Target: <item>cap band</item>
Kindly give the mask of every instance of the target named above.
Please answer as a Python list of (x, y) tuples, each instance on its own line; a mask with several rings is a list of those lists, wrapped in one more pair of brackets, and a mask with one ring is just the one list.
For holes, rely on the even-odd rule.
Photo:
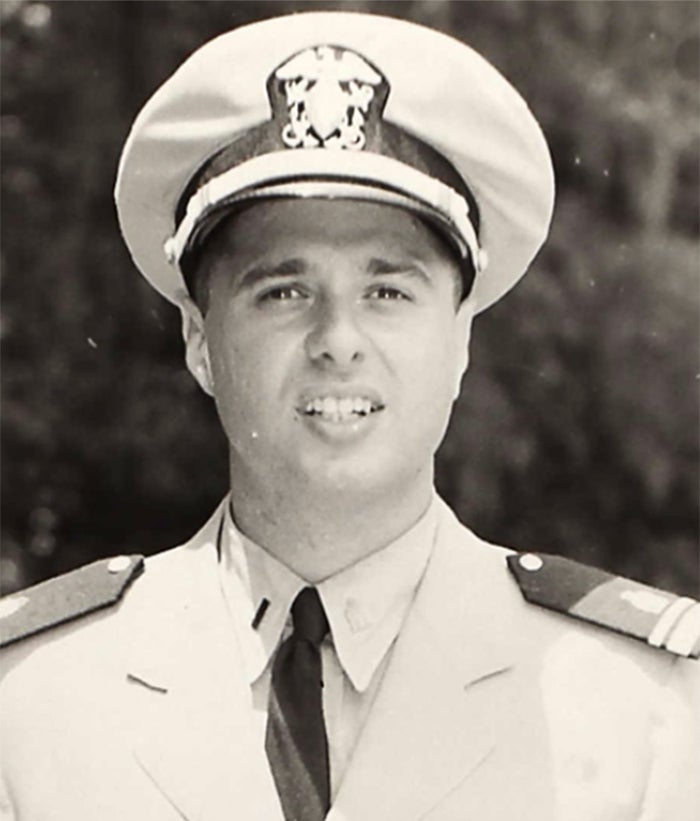
[(480, 248), (475, 229), (469, 217), (469, 206), (465, 199), (443, 182), (390, 157), (366, 152), (344, 152), (340, 156), (337, 150), (313, 149), (294, 151), (279, 151), (254, 157), (211, 179), (199, 188), (187, 203), (185, 214), (174, 235), (165, 242), (165, 250), (169, 263), (177, 265), (186, 251), (200, 235), (199, 230), (207, 219), (226, 205), (245, 199), (274, 195), (272, 186), (286, 182), (283, 196), (346, 196), (350, 198), (367, 199), (396, 204), (429, 216), (443, 224), (455, 241), (463, 256), (469, 254), (477, 274), (485, 268), (485, 255)]

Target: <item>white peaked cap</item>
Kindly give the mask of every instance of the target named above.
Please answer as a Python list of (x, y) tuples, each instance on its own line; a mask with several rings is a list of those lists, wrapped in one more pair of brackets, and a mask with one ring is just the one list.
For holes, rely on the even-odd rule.
[[(521, 96), (490, 63), (461, 41), (414, 23), (380, 16), (345, 12), (309, 12), (264, 20), (226, 33), (203, 45), (156, 91), (137, 116), (121, 156), (115, 192), (120, 228), (136, 265), (154, 287), (176, 304), (187, 290), (178, 264), (202, 231), (204, 223), (239, 201), (269, 196), (312, 196), (374, 200), (409, 208), (441, 224), (478, 271), (474, 287), (477, 312), (491, 306), (522, 277), (547, 236), (554, 202), (554, 179), (550, 155), (540, 127)], [(481, 216), (478, 236), (472, 198)]]

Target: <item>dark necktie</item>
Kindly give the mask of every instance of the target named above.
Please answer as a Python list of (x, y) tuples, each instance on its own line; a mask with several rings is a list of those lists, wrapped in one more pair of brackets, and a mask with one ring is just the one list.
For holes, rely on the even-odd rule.
[(329, 627), (317, 590), (308, 586), (298, 594), (292, 606), (293, 633), (279, 647), (272, 668), (268, 718), (265, 746), (286, 821), (319, 821), (325, 817), (330, 807), (330, 783), (327, 739), (323, 715), (322, 694), (322, 674), (320, 645)]

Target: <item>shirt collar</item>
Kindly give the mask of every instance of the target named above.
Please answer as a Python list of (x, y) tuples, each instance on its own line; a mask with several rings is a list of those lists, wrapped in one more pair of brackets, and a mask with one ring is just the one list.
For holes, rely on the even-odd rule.
[[(435, 494), (427, 510), (417, 523), (392, 543), (316, 585), (330, 625), (333, 644), (341, 664), (356, 690), (364, 691), (399, 632), (424, 572), (433, 546), (437, 520), (437, 503)], [(236, 529), (228, 504), (220, 541), (220, 566), (222, 586), (234, 621), (234, 628), (240, 643), (247, 678), (251, 684), (262, 674), (280, 641), (294, 597), (308, 583)]]

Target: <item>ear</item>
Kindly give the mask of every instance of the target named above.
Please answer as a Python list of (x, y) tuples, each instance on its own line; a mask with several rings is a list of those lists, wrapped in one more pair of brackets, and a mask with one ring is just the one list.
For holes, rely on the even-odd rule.
[(453, 400), (457, 399), (461, 389), (461, 381), (469, 365), (469, 348), (473, 321), (475, 313), (475, 299), (471, 295), (461, 303), (457, 311), (455, 341), (456, 348), (454, 360), (455, 364)]
[(204, 324), (204, 319), (200, 310), (189, 295), (182, 295), (178, 302), (181, 313), (182, 323), (182, 333), (185, 346), (187, 367), (204, 392), (213, 397), (214, 384)]

